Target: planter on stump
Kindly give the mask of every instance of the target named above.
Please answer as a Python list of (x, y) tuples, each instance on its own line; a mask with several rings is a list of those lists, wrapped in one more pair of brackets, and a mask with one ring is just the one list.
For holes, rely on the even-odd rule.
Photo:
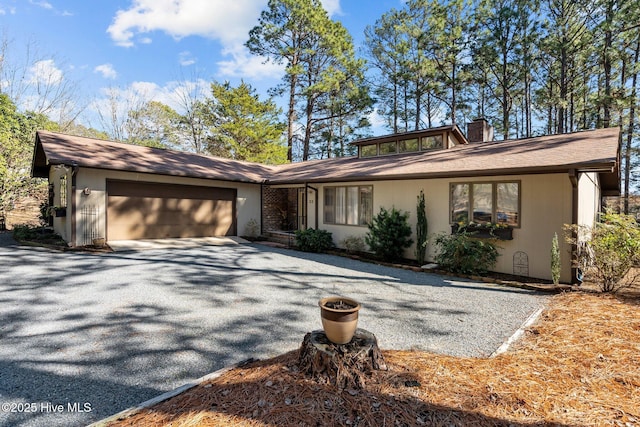
[(328, 339), (335, 344), (346, 344), (351, 341), (357, 328), (358, 318), (358, 312), (362, 306), (358, 302), (350, 298), (336, 297), (329, 297), (321, 299), (318, 303), (321, 309), (321, 317), (323, 328)]

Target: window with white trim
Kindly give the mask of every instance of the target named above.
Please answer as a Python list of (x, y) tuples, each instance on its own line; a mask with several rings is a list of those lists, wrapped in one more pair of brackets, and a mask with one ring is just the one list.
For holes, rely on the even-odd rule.
[(324, 223), (329, 224), (339, 224), (364, 226), (368, 225), (372, 218), (373, 198), (373, 190), (372, 186), (335, 186), (335, 187), (324, 187)]

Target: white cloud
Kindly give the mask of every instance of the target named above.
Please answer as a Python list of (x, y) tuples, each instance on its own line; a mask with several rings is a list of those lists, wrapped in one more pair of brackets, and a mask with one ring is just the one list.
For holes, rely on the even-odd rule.
[(16, 7), (14, 6), (4, 6), (0, 5), (0, 16), (5, 15), (8, 13), (12, 15), (15, 15), (16, 13)]
[(284, 65), (278, 64), (271, 62), (266, 62), (266, 58), (260, 57), (255, 55), (251, 55), (247, 49), (243, 45), (238, 45), (233, 49), (227, 49), (223, 51), (223, 55), (232, 57), (230, 60), (220, 61), (217, 64), (219, 68), (219, 74), (224, 77), (240, 77), (255, 80), (274, 78), (278, 78), (282, 76), (284, 72)]
[(94, 69), (94, 73), (98, 73), (102, 75), (104, 79), (116, 79), (117, 77), (117, 73), (112, 64), (108, 63), (107, 63), (96, 66)]
[(124, 115), (130, 108), (138, 108), (147, 102), (154, 101), (160, 102), (171, 107), (179, 113), (183, 115), (184, 111), (182, 100), (189, 97), (198, 99), (202, 99), (210, 90), (210, 82), (203, 79), (198, 79), (189, 81), (173, 81), (161, 86), (153, 82), (140, 81), (134, 82), (125, 87), (110, 87), (101, 89), (102, 97), (96, 99), (91, 107), (95, 111), (99, 110), (108, 111), (110, 102), (117, 101), (118, 105), (117, 111)]
[(196, 60), (189, 51), (184, 51), (179, 53), (179, 64), (182, 66), (189, 66), (194, 64), (197, 62)]
[(34, 5), (41, 7), (45, 9), (52, 10), (53, 8), (53, 6), (48, 1), (44, 0), (40, 1), (36, 1), (30, 0), (29, 2)]
[(53, 59), (43, 60), (37, 62), (28, 69), (28, 82), (37, 85), (42, 85), (44, 84), (54, 86), (60, 84), (63, 79), (63, 72), (56, 65)]
[(383, 134), (389, 130), (385, 128), (387, 127), (387, 122), (384, 117), (379, 114), (375, 109), (369, 114), (368, 118), (371, 125), (372, 129), (376, 135)]
[(339, 15), (343, 14), (342, 13), (340, 5), (340, 0), (321, 0), (321, 2), (326, 11), (328, 12), (329, 16)]
[(161, 31), (177, 39), (193, 35), (219, 40), (225, 45), (230, 42), (245, 39), (249, 30), (257, 22), (260, 12), (267, 4), (267, 0), (133, 0), (131, 7), (126, 10), (119, 10), (113, 20), (107, 31), (116, 44), (127, 47), (135, 44), (133, 39), (136, 35), (145, 34), (155, 31)]
[[(120, 46), (129, 47), (142, 43), (151, 43), (150, 33), (157, 31), (163, 32), (177, 39), (189, 36), (199, 36), (220, 41), (222, 48), (222, 53), (229, 59), (218, 62), (220, 75), (230, 77), (263, 78), (280, 77), (283, 71), (282, 66), (271, 63), (265, 63), (264, 59), (250, 55), (243, 45), (251, 28), (257, 24), (260, 12), (267, 7), (268, 0), (132, 0), (129, 9), (119, 9), (107, 31), (114, 42)], [(340, 0), (322, 0), (323, 5), (330, 15), (341, 14)], [(192, 65), (191, 58), (181, 56), (180, 61), (182, 65)]]

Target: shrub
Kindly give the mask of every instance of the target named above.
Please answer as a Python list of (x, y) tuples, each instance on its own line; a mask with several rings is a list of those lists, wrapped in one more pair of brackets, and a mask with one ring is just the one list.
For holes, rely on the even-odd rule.
[(52, 229), (44, 227), (38, 227), (23, 224), (13, 226), (13, 236), (17, 241), (26, 242), (31, 242), (43, 244), (47, 244), (61, 246), (66, 246), (66, 243), (58, 233), (54, 233)]
[(410, 237), (412, 232), (408, 222), (409, 212), (402, 213), (394, 208), (388, 212), (383, 206), (377, 216), (373, 218), (370, 224), (368, 225), (369, 231), (366, 235), (365, 242), (377, 256), (385, 260), (394, 261), (402, 258), (405, 248), (408, 248), (414, 242)]
[(28, 225), (22, 224), (18, 225), (14, 225), (13, 230), (13, 236), (15, 240), (19, 241), (32, 240), (36, 235), (34, 228)]
[(552, 280), (555, 285), (559, 284), (561, 271), (560, 253), (557, 233), (555, 233), (552, 240), (551, 255), (551, 266), (550, 264)]
[(46, 226), (49, 222), (49, 217), (51, 216), (49, 203), (45, 201), (45, 202), (40, 203), (39, 208), (39, 222), (42, 226)]
[(340, 242), (342, 246), (346, 249), (347, 252), (352, 253), (360, 252), (364, 251), (365, 247), (365, 243), (363, 237), (359, 236), (348, 236)]
[(245, 236), (252, 239), (257, 237), (260, 233), (260, 228), (258, 223), (255, 219), (251, 218), (247, 223), (245, 229)]
[(628, 287), (640, 282), (640, 274), (633, 274), (631, 269), (640, 263), (640, 227), (633, 216), (606, 212), (601, 215), (601, 221), (592, 227), (571, 225), (565, 226), (566, 238), (567, 242), (576, 245), (577, 250), (574, 254), (574, 267), (580, 268), (590, 280), (596, 282), (602, 292), (615, 292), (623, 288)]
[(324, 230), (318, 230), (310, 228), (309, 229), (296, 231), (296, 246), (301, 250), (307, 252), (323, 252), (333, 247), (332, 233)]
[(446, 234), (441, 234), (436, 237), (435, 242), (437, 248), (436, 261), (442, 268), (455, 273), (478, 275), (483, 274), (492, 269), (495, 265), (499, 256), (498, 247), (492, 240), (475, 238), (468, 232), (463, 231), (452, 235)]
[(421, 190), (417, 198), (418, 199), (417, 206), (417, 213), (416, 236), (417, 240), (416, 247), (416, 259), (420, 264), (424, 264), (426, 256), (428, 233), (428, 224), (426, 214), (426, 206), (424, 192)]

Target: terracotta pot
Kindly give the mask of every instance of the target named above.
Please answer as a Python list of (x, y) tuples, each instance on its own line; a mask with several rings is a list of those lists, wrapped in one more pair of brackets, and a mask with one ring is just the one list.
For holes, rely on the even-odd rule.
[[(350, 298), (338, 297), (328, 297), (321, 299), (318, 303), (321, 309), (321, 317), (323, 328), (328, 339), (332, 342), (338, 344), (345, 344), (351, 341), (356, 330), (358, 321), (358, 312), (362, 306), (358, 302)], [(331, 308), (326, 306), (327, 303), (337, 303), (341, 301), (352, 307), (343, 309), (337, 308)]]
[(104, 247), (106, 243), (106, 239), (102, 237), (97, 237), (99, 238), (94, 238), (92, 241), (94, 247), (97, 248), (104, 248)]

